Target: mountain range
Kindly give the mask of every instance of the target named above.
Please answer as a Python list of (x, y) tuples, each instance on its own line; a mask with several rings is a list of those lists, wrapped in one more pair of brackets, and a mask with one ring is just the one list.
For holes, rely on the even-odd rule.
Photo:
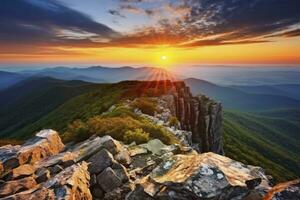
[[(36, 132), (45, 128), (52, 128), (61, 132), (65, 132), (71, 122), (77, 119), (85, 120), (93, 116), (103, 113), (111, 106), (117, 103), (122, 95), (126, 94), (127, 88), (134, 83), (124, 82), (110, 84), (97, 82), (116, 82), (120, 80), (126, 80), (132, 77), (145, 77), (145, 73), (161, 74), (161, 77), (170, 77), (175, 79), (176, 76), (167, 74), (166, 70), (158, 70), (150, 68), (137, 69), (128, 67), (111, 69), (94, 67), (87, 69), (75, 69), (58, 68), (58, 70), (47, 70), (29, 71), (17, 73), (0, 73), (2, 89), (0, 91), (0, 138), (5, 139), (12, 139), (22, 141), (30, 137)], [(300, 175), (299, 167), (300, 161), (298, 157), (300, 150), (299, 138), (300, 126), (300, 103), (298, 91), (300, 85), (292, 84), (287, 85), (233, 86), (223, 86), (197, 79), (190, 78), (184, 80), (194, 95), (203, 94), (222, 102), (225, 110), (224, 115), (224, 147), (226, 155), (230, 157), (248, 164), (263, 166), (271, 174), (278, 180), (289, 180)], [(100, 73), (105, 71), (104, 75), (95, 75)]]

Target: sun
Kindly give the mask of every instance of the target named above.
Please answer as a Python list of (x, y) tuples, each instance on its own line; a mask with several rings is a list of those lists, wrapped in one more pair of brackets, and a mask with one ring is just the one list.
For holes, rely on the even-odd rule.
[(161, 60), (167, 60), (167, 56), (166, 55), (162, 55), (161, 58)]

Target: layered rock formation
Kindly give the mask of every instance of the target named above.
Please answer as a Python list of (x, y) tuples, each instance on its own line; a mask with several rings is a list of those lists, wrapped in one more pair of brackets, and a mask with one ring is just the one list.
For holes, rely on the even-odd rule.
[(222, 131), (221, 133), (222, 126), (223, 116), (221, 103), (216, 102), (203, 95), (193, 96), (190, 91), (189, 87), (186, 86), (184, 82), (175, 82), (166, 95), (162, 95), (160, 99), (165, 102), (162, 106), (170, 109), (172, 115), (176, 116), (180, 123), (181, 129), (192, 132), (192, 142), (195, 148), (200, 152), (214, 152), (220, 154), (224, 154), (223, 150)]

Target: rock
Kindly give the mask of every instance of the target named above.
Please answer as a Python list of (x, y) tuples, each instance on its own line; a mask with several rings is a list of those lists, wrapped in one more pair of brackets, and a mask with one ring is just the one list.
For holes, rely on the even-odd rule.
[(133, 146), (129, 148), (129, 153), (131, 157), (142, 154), (147, 154), (148, 152), (149, 151), (145, 148), (137, 145), (138, 146)]
[(147, 141), (149, 142), (143, 145), (140, 145), (145, 148), (149, 151), (156, 155), (161, 155), (163, 153), (163, 149), (167, 147), (166, 145), (162, 143), (159, 139), (154, 139), (149, 141)]
[(34, 188), (37, 184), (33, 177), (28, 177), (18, 180), (9, 181), (4, 183), (0, 186), (0, 197), (3, 197), (17, 193), (17, 192), (26, 190)]
[(69, 151), (76, 155), (74, 160), (76, 163), (85, 160), (87, 160), (93, 155), (99, 151), (104, 148), (102, 144), (103, 142), (102, 138), (98, 137), (94, 137), (96, 138), (89, 138), (89, 139), (77, 144), (69, 149)]
[(42, 160), (41, 161), (39, 164), (40, 167), (44, 167), (46, 168), (51, 167), (57, 165), (59, 165), (63, 167), (64, 168), (68, 167), (74, 164), (77, 157), (77, 155), (73, 153), (66, 151), (68, 152), (63, 152), (53, 156), (47, 158)]
[(89, 174), (87, 170), (88, 169), (88, 165), (87, 163), (83, 161), (82, 163), (76, 164), (69, 167), (65, 169), (61, 172), (50, 179), (46, 182), (42, 184), (42, 188), (43, 186), (49, 190), (54, 190), (55, 195), (55, 199), (67, 199), (65, 200), (82, 199), (91, 200), (92, 196), (89, 189), (89, 184), (90, 178)]
[(129, 166), (131, 162), (131, 158), (129, 153), (124, 147), (121, 151), (114, 156), (115, 160), (122, 164), (126, 166)]
[(35, 189), (27, 190), (23, 192), (0, 199), (3, 200), (36, 200), (34, 199), (43, 200), (53, 200), (55, 199), (55, 195), (53, 190), (51, 190), (44, 188), (40, 188), (42, 189)]
[(104, 170), (105, 168), (109, 167), (115, 162), (113, 157), (112, 154), (105, 149), (103, 149), (97, 153), (91, 157), (91, 158), (87, 161), (91, 163), (90, 164), (88, 168), (89, 172), (92, 174), (98, 174)]
[(125, 199), (127, 194), (133, 190), (134, 188), (133, 184), (129, 183), (123, 185), (122, 186), (111, 191), (107, 193), (105, 193), (104, 200), (123, 200)]
[(116, 155), (118, 153), (122, 150), (122, 146), (119, 142), (115, 140), (110, 136), (105, 136), (103, 137), (102, 138), (102, 142), (103, 140), (102, 144), (112, 155)]
[(90, 174), (90, 186), (93, 186), (97, 184), (97, 176), (94, 174)]
[(154, 169), (150, 175), (150, 178), (157, 184), (167, 188), (158, 194), (158, 196), (171, 198), (186, 199), (200, 198), (207, 199), (213, 198), (214, 199), (233, 199), (235, 198), (240, 199), (248, 194), (253, 189), (258, 186), (266, 190), (270, 189), (268, 185), (260, 184), (260, 182), (264, 177), (253, 176), (252, 174), (253, 166), (247, 166), (223, 156), (212, 153), (203, 153), (205, 154), (193, 155), (177, 155), (161, 163), (158, 167)]
[(126, 168), (122, 165), (118, 163), (114, 163), (111, 167), (116, 174), (119, 179), (124, 183), (128, 181), (129, 179), (129, 174), (127, 172)]
[(55, 166), (49, 168), (50, 173), (52, 176), (59, 173), (60, 172), (64, 170), (64, 168), (59, 165), (55, 165)]
[(23, 178), (31, 175), (34, 174), (35, 170), (35, 167), (31, 165), (27, 164), (23, 165), (22, 165), (12, 170), (7, 176), (8, 176), (6, 180), (11, 180)]
[(104, 196), (104, 192), (99, 185), (97, 185), (91, 188), (91, 192), (93, 196), (93, 198), (97, 198), (102, 199)]
[(19, 145), (14, 146), (10, 145), (8, 145), (0, 147), (0, 174), (2, 174), (7, 170), (15, 168), (19, 166), (19, 160), (18, 160), (16, 155), (19, 150), (20, 150), (21, 146)]
[(126, 200), (155, 200), (155, 199), (145, 192), (143, 187), (141, 185), (137, 185), (135, 189), (126, 196)]
[(15, 168), (21, 165), (28, 164), (32, 164), (43, 159), (53, 155), (57, 154), (64, 149), (64, 145), (61, 140), (57, 132), (49, 129), (47, 130), (43, 130), (36, 134), (36, 136), (22, 145), (13, 146), (9, 145), (0, 148), (0, 172), (2, 176), (9, 172), (10, 170)]
[(32, 139), (28, 141), (23, 145), (21, 147), (17, 154), (18, 159), (21, 165), (24, 164), (33, 163), (47, 157), (58, 154), (59, 152), (63, 150), (64, 146), (57, 132), (50, 129), (46, 130), (43, 130), (37, 133), (35, 137)]
[(109, 192), (121, 186), (122, 184), (122, 182), (114, 171), (109, 167), (108, 167), (97, 176), (97, 181), (98, 183), (105, 192)]
[(263, 199), (264, 200), (299, 200), (300, 198), (300, 179), (297, 179), (297, 180), (281, 183), (275, 186), (267, 193)]
[(37, 170), (36, 174), (36, 178), (35, 179), (37, 183), (39, 183), (46, 182), (49, 178), (50, 180), (51, 175), (50, 171), (48, 169), (44, 168), (39, 168), (41, 169)]
[(177, 82), (174, 87), (174, 90), (169, 92), (169, 94), (160, 96), (160, 102), (163, 102), (163, 107), (168, 108), (173, 116), (175, 116), (179, 120), (181, 129), (192, 132), (192, 142), (197, 144), (198, 148), (200, 152), (212, 152), (220, 154), (223, 154), (223, 147), (222, 130), (221, 132), (223, 118), (222, 107), (221, 103), (217, 103), (203, 95), (198, 96), (194, 97), (191, 93), (189, 88), (185, 84), (184, 82)]

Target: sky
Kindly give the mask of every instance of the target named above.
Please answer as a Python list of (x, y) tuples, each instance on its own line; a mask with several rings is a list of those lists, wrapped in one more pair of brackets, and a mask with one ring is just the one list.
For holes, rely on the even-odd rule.
[(268, 65), (276, 64), (281, 65), (300, 65), (300, 0), (294, 0), (156, 0), (0, 0), (0, 66), (37, 65), (93, 65), (98, 64), (116, 66), (124, 65), (172, 67), (172, 66), (205, 64)]

